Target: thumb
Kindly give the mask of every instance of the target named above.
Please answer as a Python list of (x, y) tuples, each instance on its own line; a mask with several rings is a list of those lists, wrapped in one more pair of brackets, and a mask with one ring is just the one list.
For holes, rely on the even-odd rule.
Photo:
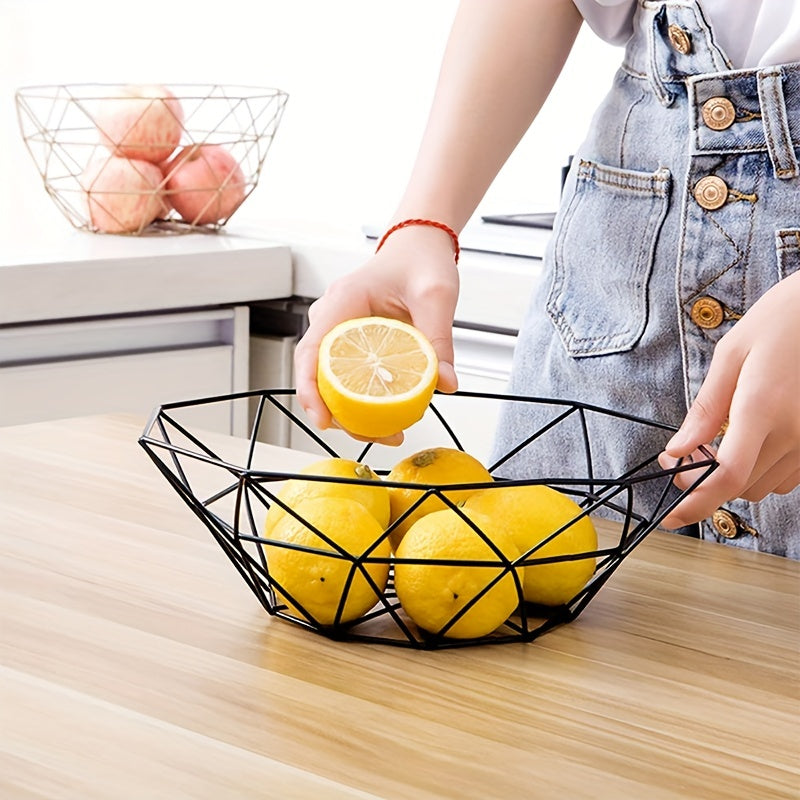
[(672, 437), (665, 447), (665, 451), (668, 455), (676, 458), (688, 456), (699, 446), (711, 442), (719, 433), (728, 416), (739, 373), (738, 365), (731, 359), (722, 357), (719, 350), (716, 350), (707, 375), (698, 392), (679, 429)]
[(416, 308), (413, 317), (413, 324), (428, 338), (436, 353), (438, 361), (438, 377), (437, 388), (444, 392), (454, 392), (458, 387), (458, 381), (454, 366), (454, 353), (452, 327), (452, 317), (443, 312), (441, 298), (424, 303)]

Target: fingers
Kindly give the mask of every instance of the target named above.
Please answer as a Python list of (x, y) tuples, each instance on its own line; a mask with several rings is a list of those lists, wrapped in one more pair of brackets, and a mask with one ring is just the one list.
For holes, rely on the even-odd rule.
[[(436, 353), (438, 361), (438, 377), (437, 388), (444, 392), (453, 392), (459, 387), (454, 365), (454, 354), (452, 328), (453, 318), (458, 291), (458, 280), (452, 283), (435, 285), (414, 299), (412, 323), (422, 332), (431, 343)], [(453, 309), (450, 314), (442, 313), (446, 309)]]
[[(675, 528), (698, 522), (710, 515), (723, 503), (739, 495), (746, 485), (743, 480), (750, 476), (767, 432), (747, 424), (731, 408), (744, 357), (734, 349), (726, 346), (724, 338), (716, 347), (707, 375), (679, 429), (666, 445), (663, 458), (658, 458), (664, 467), (674, 465), (676, 459), (691, 457), (693, 461), (703, 457), (696, 452), (699, 446), (710, 443), (726, 425), (726, 433), (717, 455), (719, 466), (672, 511), (663, 520), (664, 527)], [(685, 490), (700, 476), (698, 472), (692, 470), (675, 475), (675, 484)]]
[[(800, 485), (800, 470), (797, 466), (797, 456), (789, 453), (737, 496), (750, 502), (758, 502), (771, 494), (788, 494)], [(661, 524), (663, 528), (674, 529), (697, 522), (712, 515), (715, 510), (733, 498), (729, 497), (723, 500), (714, 499), (706, 508), (695, 512), (687, 498), (665, 517)], [(698, 476), (697, 472), (690, 470), (680, 474), (681, 479), (687, 483), (687, 488), (692, 481), (683, 477), (694, 475), (695, 481)], [(667, 469), (675, 465), (661, 464)], [(694, 499), (694, 493), (688, 497)]]
[(740, 372), (742, 359), (734, 353), (729, 355), (721, 341), (717, 346), (707, 375), (681, 426), (665, 447), (665, 452), (672, 457), (686, 456), (699, 446), (713, 440), (726, 422)]
[[(745, 410), (740, 413), (734, 408), (731, 412), (731, 419), (716, 456), (718, 467), (675, 508), (664, 521), (664, 527), (678, 527), (698, 522), (712, 515), (714, 511), (733, 498), (742, 497), (753, 482), (768, 471), (777, 458), (776, 454), (770, 452), (771, 448), (764, 448), (769, 431), (764, 420), (759, 421)], [(700, 476), (693, 470), (676, 476), (675, 484), (682, 488), (687, 488)]]
[[(673, 481), (677, 488), (685, 491), (694, 485), (709, 468), (709, 458), (715, 455), (713, 448), (709, 447), (705, 453), (697, 449), (688, 455), (676, 458), (663, 452), (658, 456), (659, 465), (666, 470), (671, 470), (680, 467), (684, 469), (674, 474)], [(662, 520), (661, 526), (668, 529), (677, 529), (701, 520), (690, 519), (692, 509), (686, 510), (684, 505), (685, 499)], [(694, 463), (703, 465), (692, 469), (688, 467)]]
[(325, 334), (337, 324), (347, 319), (369, 315), (369, 310), (360, 294), (353, 293), (349, 295), (345, 292), (336, 294), (334, 298), (326, 297), (324, 301), (316, 300), (309, 308), (309, 328), (296, 346), (294, 358), (295, 380), (298, 401), (312, 424), (319, 429), (325, 429), (331, 426), (332, 422), (331, 414), (319, 394), (317, 386), (317, 368), (319, 347)]
[[(722, 441), (717, 456), (719, 467), (666, 517), (662, 523), (664, 527), (674, 528), (700, 521), (734, 498), (741, 498), (750, 502), (759, 502), (771, 493), (786, 494), (794, 490), (800, 483), (800, 457), (795, 449), (788, 448), (784, 437), (770, 432), (767, 422), (759, 423), (756, 416), (744, 412), (734, 415), (735, 422), (730, 425)], [(678, 488), (685, 490), (691, 487), (701, 474), (699, 469), (677, 472), (673, 480)], [(663, 452), (659, 457), (659, 463), (665, 470), (676, 467), (677, 459)], [(696, 462), (708, 459), (699, 451), (693, 451), (682, 463)]]
[(353, 433), (340, 426), (337, 421), (333, 418), (330, 427), (338, 428), (346, 433), (353, 439), (367, 443), (375, 443), (395, 447), (401, 445), (404, 440), (404, 436), (403, 432), (399, 432), (386, 437), (378, 438), (367, 438)]
[(754, 419), (743, 420), (732, 414), (732, 418), (718, 451), (717, 456), (718, 467), (671, 512), (669, 522), (677, 527), (694, 523), (709, 517), (723, 504), (736, 497), (741, 497), (750, 484), (768, 432), (764, 424), (758, 424)]
[(749, 485), (741, 495), (742, 498), (751, 502), (757, 502), (764, 499), (770, 493), (785, 494), (793, 490), (800, 482), (800, 468), (796, 454), (788, 453), (779, 460)]

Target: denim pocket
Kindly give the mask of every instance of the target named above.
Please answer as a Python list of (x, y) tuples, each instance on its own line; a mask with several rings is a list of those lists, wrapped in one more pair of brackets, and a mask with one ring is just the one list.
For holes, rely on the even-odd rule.
[(781, 229), (776, 232), (776, 243), (778, 274), (778, 281), (800, 270), (800, 229)]
[(648, 286), (656, 240), (668, 208), (671, 182), (670, 172), (665, 167), (652, 172), (626, 170), (581, 160), (576, 175), (575, 187), (560, 216), (554, 236), (554, 274), (547, 301), (547, 310), (569, 354), (578, 357), (603, 355), (630, 350), (640, 339), (647, 323)]

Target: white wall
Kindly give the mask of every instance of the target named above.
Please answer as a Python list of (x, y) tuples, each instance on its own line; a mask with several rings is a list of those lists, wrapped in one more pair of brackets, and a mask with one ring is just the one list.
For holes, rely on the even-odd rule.
[[(393, 210), (412, 162), (425, 119), (456, 0), (226, 0), (219, 2), (148, 0), (119, 4), (102, 0), (0, 0), (0, 240), (24, 229), (46, 237), (48, 230), (69, 226), (46, 195), (18, 133), (13, 90), (22, 85), (83, 82), (230, 83), (280, 87), (291, 96), (259, 186), (238, 215), (245, 220), (307, 220), (311, 223), (358, 229), (365, 222), (381, 223)], [(516, 212), (555, 205), (558, 195), (560, 166), (580, 141), (595, 105), (606, 89), (622, 52), (602, 43), (584, 30), (555, 90), (536, 122), (495, 182), (479, 211)]]

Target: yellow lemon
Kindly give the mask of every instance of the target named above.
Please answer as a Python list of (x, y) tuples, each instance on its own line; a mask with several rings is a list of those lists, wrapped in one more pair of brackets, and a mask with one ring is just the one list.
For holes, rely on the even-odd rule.
[[(597, 532), (588, 515), (568, 524), (583, 512), (578, 504), (565, 494), (545, 485), (496, 486), (472, 494), (464, 503), (464, 510), (488, 515), (511, 536), (524, 558), (535, 558), (578, 554), (596, 551), (598, 546)], [(524, 597), (529, 602), (552, 606), (568, 603), (593, 575), (595, 567), (595, 557), (525, 566)], [(569, 525), (550, 541), (528, 555), (530, 550), (556, 531)]]
[[(403, 609), (421, 629), (453, 638), (476, 638), (490, 634), (507, 620), (519, 605), (519, 594), (512, 569), (505, 572), (501, 557), (459, 513), (451, 509), (428, 513), (413, 525), (401, 542), (396, 554), (394, 581), (396, 593)], [(472, 512), (468, 516), (510, 562), (519, 557), (519, 551), (511, 538), (487, 516)], [(411, 560), (451, 560), (470, 564), (411, 563)], [(462, 615), (447, 628), (448, 623), (469, 604)]]
[[(317, 480), (297, 478), (288, 480), (276, 496), (287, 506), (294, 509), (301, 501), (319, 497), (340, 497), (354, 500), (363, 504), (385, 530), (389, 522), (390, 510), (388, 488), (382, 485), (380, 477), (367, 465), (356, 461), (342, 458), (327, 458), (311, 464), (300, 470), (300, 475), (320, 476), (346, 480)], [(268, 511), (265, 524), (265, 531), (269, 532), (278, 520), (287, 513), (278, 503), (273, 503)], [(367, 481), (376, 482), (374, 486), (349, 481)]]
[(351, 433), (364, 438), (375, 439), (397, 434), (422, 418), (430, 402), (438, 378), (438, 361), (433, 347), (420, 331), (411, 325), (397, 320), (379, 317), (369, 317), (343, 321), (326, 334), (321, 343), (318, 360), (317, 381), (320, 395), (338, 424)]
[[(267, 537), (264, 547), (270, 579), (279, 595), (293, 612), (323, 626), (354, 620), (363, 615), (379, 601), (388, 581), (390, 548), (387, 539), (379, 540), (385, 531), (362, 504), (350, 499), (334, 497), (320, 497), (301, 502), (296, 509), (306, 523), (286, 513), (277, 521)], [(359, 565), (356, 560), (365, 557), (384, 560), (374, 563), (366, 561)], [(320, 537), (311, 526), (326, 536), (333, 544)], [(293, 545), (286, 548), (278, 543)]]
[[(454, 448), (438, 447), (418, 452), (401, 460), (394, 466), (386, 477), (387, 481), (408, 484), (451, 485), (492, 482), (493, 478), (484, 465), (470, 454)], [(448, 508), (445, 502), (435, 495), (430, 495), (390, 532), (391, 545), (396, 549), (405, 534), (417, 520), (428, 513)], [(401, 487), (389, 487), (390, 511), (390, 522), (394, 523), (416, 502), (423, 496), (425, 490)], [(442, 493), (455, 504), (461, 503), (476, 490), (467, 488)]]

